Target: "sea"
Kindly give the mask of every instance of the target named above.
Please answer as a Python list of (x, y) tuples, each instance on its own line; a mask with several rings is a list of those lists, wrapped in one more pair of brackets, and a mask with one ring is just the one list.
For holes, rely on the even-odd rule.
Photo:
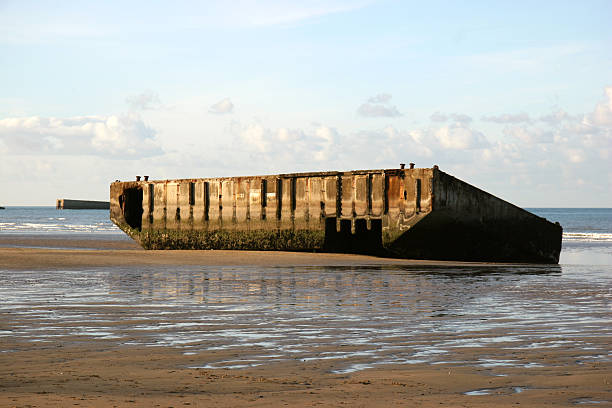
[[(31, 207), (8, 207), (4, 210), (0, 210), (0, 235), (35, 235), (43, 237), (47, 235), (81, 236), (85, 237), (124, 240), (126, 235), (110, 221), (108, 210), (58, 210), (54, 207), (45, 206)], [(563, 248), (560, 260), (560, 265), (575, 264), (585, 264), (612, 265), (612, 209), (608, 208), (525, 208), (529, 211), (552, 222), (559, 222), (563, 227)]]
[(0, 234), (23, 234), (28, 235), (33, 234), (37, 235), (52, 234), (89, 234), (106, 238), (118, 237), (121, 232), (109, 219), (109, 210), (59, 210), (54, 207), (46, 206), (10, 206), (0, 211)]
[[(577, 365), (612, 361), (612, 210), (608, 208), (528, 208), (532, 213), (563, 225), (563, 247), (559, 265), (410, 266), (392, 265), (300, 266), (288, 267), (184, 265), (162, 266), (97, 267), (24, 271), (12, 270), (0, 264), (0, 336), (27, 342), (49, 343), (99, 340), (121, 345), (172, 347), (194, 357), (193, 367), (238, 369), (285, 361), (329, 361), (332, 373), (346, 373), (387, 364), (444, 363), (468, 364), (486, 369), (510, 367), (534, 367), (546, 364), (521, 351), (571, 350)], [(7, 237), (29, 235), (85, 236), (121, 240), (126, 236), (108, 220), (108, 210), (57, 210), (53, 207), (8, 207), (0, 212), (0, 234), (6, 247)], [(197, 361), (199, 351), (239, 350), (232, 359)], [(466, 360), (465, 348), (484, 350)]]

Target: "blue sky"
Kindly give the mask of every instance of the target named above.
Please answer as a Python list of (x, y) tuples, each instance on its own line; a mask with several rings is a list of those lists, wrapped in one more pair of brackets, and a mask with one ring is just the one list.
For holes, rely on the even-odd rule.
[(59, 197), (106, 199), (110, 181), (147, 174), (154, 178), (205, 177), (319, 170), (341, 170), (397, 167), (400, 162), (415, 162), (419, 168), (438, 164), (441, 169), (521, 206), (612, 206), (612, 1), (501, 2), (316, 1), (160, 2), (37, 2), (0, 0), (0, 195), (0, 205), (51, 205)]

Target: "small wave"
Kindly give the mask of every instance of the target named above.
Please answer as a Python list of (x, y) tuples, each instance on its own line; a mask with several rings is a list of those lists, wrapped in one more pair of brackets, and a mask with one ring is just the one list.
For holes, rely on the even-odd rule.
[(22, 228), (36, 229), (39, 228), (45, 229), (46, 228), (48, 229), (57, 228), (61, 226), (60, 224), (56, 224), (48, 223), (44, 224), (40, 223), (27, 223), (27, 222), (22, 224)]
[(116, 226), (108, 223), (84, 224), (68, 224), (46, 223), (29, 223), (0, 223), (0, 228), (2, 231), (23, 232), (101, 232), (114, 231), (118, 229)]
[(612, 233), (602, 233), (580, 232), (564, 232), (563, 235), (563, 239), (567, 241), (593, 242), (612, 242)]

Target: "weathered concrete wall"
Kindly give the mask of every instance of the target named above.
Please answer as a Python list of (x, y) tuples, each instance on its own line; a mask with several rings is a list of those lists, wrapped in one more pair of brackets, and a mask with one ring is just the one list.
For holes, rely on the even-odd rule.
[[(181, 248), (204, 249), (242, 249), (328, 251), (389, 254), (405, 257), (441, 259), (466, 259), (503, 258), (530, 249), (515, 241), (511, 245), (516, 251), (500, 251), (506, 231), (522, 230), (531, 241), (530, 245), (542, 246), (541, 240), (556, 232), (558, 228), (544, 220), (458, 180), (435, 169), (399, 169), (287, 174), (265, 176), (122, 182), (111, 184), (111, 219), (146, 248), (157, 249)], [(494, 239), (496, 247), (477, 246), (479, 234)], [(555, 244), (544, 251), (544, 260), (554, 261), (548, 254)], [(527, 233), (534, 225), (547, 232)], [(481, 253), (479, 249), (487, 249), (489, 255)]]
[[(146, 247), (153, 248), (187, 247), (194, 248), (247, 248), (313, 250), (333, 249), (364, 252), (364, 237), (370, 252), (380, 252), (387, 243), (395, 239), (431, 209), (431, 169), (392, 170), (304, 173), (264, 176), (127, 182), (116, 182), (111, 185), (111, 219), (128, 231)], [(135, 207), (142, 209), (140, 216)]]
[(110, 203), (106, 201), (79, 200), (66, 199), (58, 199), (56, 202), (56, 209), (110, 209)]
[(404, 257), (427, 259), (478, 261), (536, 262), (557, 263), (561, 248), (562, 229), (560, 225), (551, 223), (546, 220), (434, 168), (432, 183), (433, 187), (433, 210), (408, 232), (394, 242), (388, 249)]

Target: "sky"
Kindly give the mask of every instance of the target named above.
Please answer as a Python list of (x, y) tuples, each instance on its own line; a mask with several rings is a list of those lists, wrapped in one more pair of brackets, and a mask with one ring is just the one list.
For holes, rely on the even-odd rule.
[(394, 168), (413, 161), (417, 167), (439, 166), (441, 170), (522, 207), (612, 207), (612, 1), (342, 1), (99, 1), (0, 1), (0, 205), (54, 205), (57, 198), (108, 200), (109, 184), (115, 180), (134, 180), (136, 175), (148, 175), (153, 179), (254, 175), (307, 171)]

